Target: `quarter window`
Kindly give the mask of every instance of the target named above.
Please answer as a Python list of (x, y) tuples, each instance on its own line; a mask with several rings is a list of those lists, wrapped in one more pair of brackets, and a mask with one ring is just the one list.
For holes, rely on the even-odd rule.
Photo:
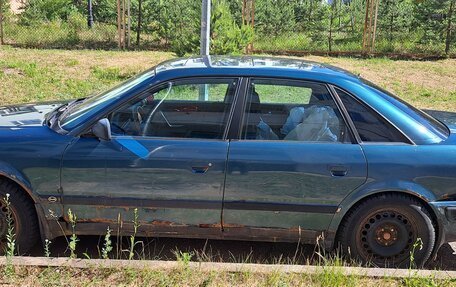
[(336, 89), (337, 92), (346, 109), (354, 124), (362, 141), (367, 142), (408, 142), (408, 140), (393, 126), (374, 111), (347, 93), (339, 89)]
[(125, 135), (155, 137), (188, 138), (222, 139), (224, 134), (228, 118), (235, 94), (236, 80), (201, 80), (189, 80), (173, 82), (146, 93), (138, 99), (125, 105), (111, 114), (110, 119), (113, 135)]
[(342, 142), (347, 141), (346, 126), (326, 86), (322, 84), (307, 82), (289, 81), (264, 79), (251, 80), (246, 100), (246, 108), (243, 121), (242, 138), (248, 140), (274, 140), (316, 142)]

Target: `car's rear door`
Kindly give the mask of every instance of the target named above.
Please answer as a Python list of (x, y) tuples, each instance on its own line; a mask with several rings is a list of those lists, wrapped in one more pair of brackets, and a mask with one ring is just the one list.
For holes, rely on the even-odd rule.
[(260, 240), (297, 240), (301, 237), (301, 242), (314, 239), (321, 231), (325, 231), (343, 198), (366, 181), (367, 173), (366, 159), (360, 146), (352, 141), (352, 136), (331, 92), (325, 84), (312, 82), (270, 79), (251, 79), (246, 90), (242, 111), (239, 127), (239, 139), (231, 141), (229, 150), (222, 220), (226, 238), (238, 236)]
[(151, 235), (194, 236), (212, 236), (211, 231), (221, 230), (220, 223), (225, 170), (229, 142), (225, 137), (238, 82), (237, 78), (196, 78), (169, 82), (144, 94), (119, 108), (109, 115), (112, 132), (112, 140), (107, 142), (83, 138), (71, 146), (64, 156), (62, 177), (65, 209), (71, 208), (81, 220), (89, 222), (117, 222), (119, 214), (124, 221), (131, 222), (134, 208), (138, 208), (138, 218), (143, 228), (154, 227), (149, 229)]

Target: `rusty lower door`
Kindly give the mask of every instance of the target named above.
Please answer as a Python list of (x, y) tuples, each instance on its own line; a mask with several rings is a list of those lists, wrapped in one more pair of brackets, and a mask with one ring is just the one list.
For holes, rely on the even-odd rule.
[[(225, 167), (229, 142), (224, 140), (184, 139), (160, 139), (144, 137), (118, 136), (109, 142), (86, 138), (82, 138), (69, 147), (64, 157), (62, 173), (63, 199), (66, 212), (71, 209), (81, 223), (109, 223), (113, 229), (120, 217), (126, 229), (133, 220), (135, 207), (137, 209), (140, 226), (140, 232), (150, 236), (172, 236), (217, 238), (221, 229), (220, 225)], [(79, 224), (78, 228), (84, 228)]]

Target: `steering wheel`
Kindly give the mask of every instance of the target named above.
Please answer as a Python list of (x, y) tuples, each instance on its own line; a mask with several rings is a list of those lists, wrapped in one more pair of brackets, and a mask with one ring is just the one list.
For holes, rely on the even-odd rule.
[(158, 110), (158, 109), (166, 98), (167, 98), (170, 93), (172, 89), (172, 82), (169, 82), (167, 91), (163, 98), (157, 103), (153, 109), (149, 114), (145, 122), (144, 127), (141, 134), (143, 136), (147, 136), (147, 132), (149, 129), (149, 127), (153, 117)]
[(143, 136), (147, 136), (147, 131), (149, 130), (150, 124), (152, 121), (153, 117), (157, 111), (158, 106), (160, 103), (149, 113), (149, 114), (146, 119), (144, 123), (144, 127), (141, 134)]

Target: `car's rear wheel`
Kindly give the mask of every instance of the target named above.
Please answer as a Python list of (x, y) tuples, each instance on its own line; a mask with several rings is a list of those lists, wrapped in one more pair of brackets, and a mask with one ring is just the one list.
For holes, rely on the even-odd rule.
[(35, 209), (33, 203), (23, 191), (18, 186), (11, 182), (3, 180), (0, 183), (0, 253), (4, 254), (7, 247), (7, 235), (9, 227), (7, 217), (8, 219), (8, 208), (6, 200), (8, 193), (9, 195), (8, 200), (10, 204), (9, 207), (12, 221), (10, 226), (13, 227), (12, 232), (16, 243), (15, 250), (15, 254), (25, 254), (35, 245), (39, 237), (39, 227)]
[[(413, 263), (421, 267), (429, 258), (433, 250), (436, 238), (435, 231), (431, 216), (425, 207), (417, 200), (406, 195), (398, 194), (384, 194), (366, 199), (348, 213), (341, 225), (338, 235), (338, 240), (344, 254), (352, 258), (361, 260), (363, 264), (371, 264), (382, 267), (406, 267)], [(413, 253), (413, 262), (410, 258)]]

